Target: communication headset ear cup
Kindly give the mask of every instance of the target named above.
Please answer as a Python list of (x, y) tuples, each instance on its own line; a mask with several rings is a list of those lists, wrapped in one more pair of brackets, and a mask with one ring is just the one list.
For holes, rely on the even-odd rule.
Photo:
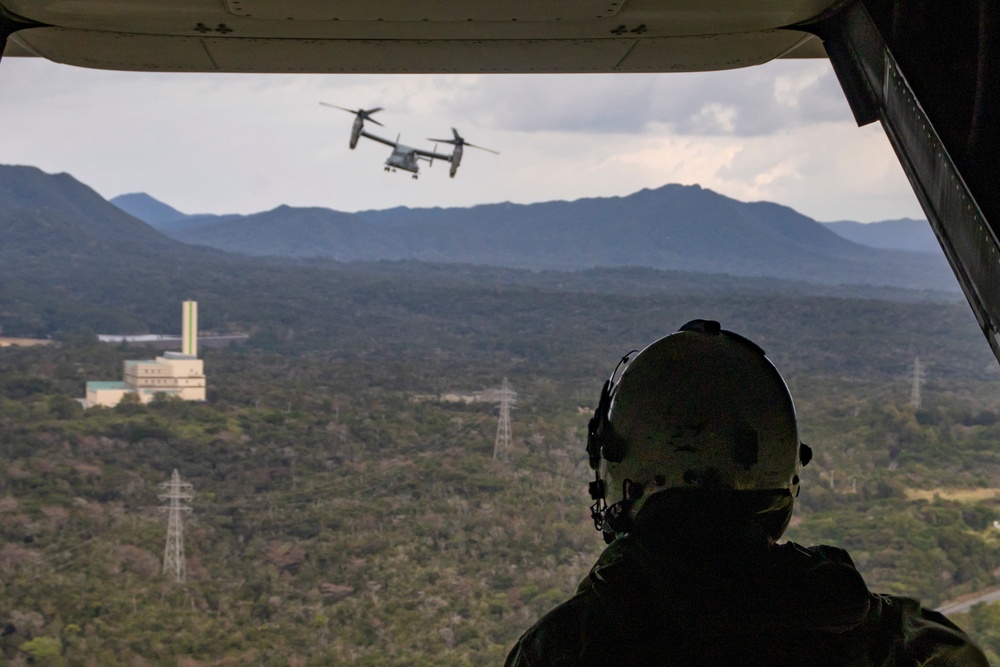
[(626, 444), (615, 432), (610, 422), (610, 411), (617, 383), (616, 376), (620, 379), (619, 370), (628, 363), (637, 350), (632, 350), (622, 357), (609, 378), (603, 385), (598, 406), (588, 424), (587, 452), (590, 466), (595, 472), (595, 480), (589, 484), (589, 492), (594, 502), (591, 506), (591, 515), (596, 529), (602, 532), (605, 542), (610, 544), (619, 532), (625, 532), (630, 525), (626, 525), (621, 521), (631, 521), (627, 507), (622, 519), (613, 518), (615, 528), (608, 523), (608, 508), (605, 501), (606, 487), (600, 475), (600, 466), (601, 458), (618, 463), (622, 460), (627, 449)]
[(617, 384), (621, 377), (619, 370), (624, 374), (624, 369), (638, 351), (633, 349), (622, 357), (609, 378), (603, 385), (598, 405), (588, 425), (587, 451), (591, 468), (597, 471), (602, 457), (620, 463), (621, 458), (609, 459), (605, 454), (615, 457), (623, 457), (625, 452), (625, 443), (615, 436), (610, 420), (610, 411)]
[(608, 421), (608, 413), (610, 408), (613, 386), (612, 379), (608, 379), (603, 385), (599, 403), (588, 425), (588, 434), (587, 449), (590, 467), (594, 470), (599, 468), (602, 451), (602, 446), (601, 442), (603, 434), (610, 425)]

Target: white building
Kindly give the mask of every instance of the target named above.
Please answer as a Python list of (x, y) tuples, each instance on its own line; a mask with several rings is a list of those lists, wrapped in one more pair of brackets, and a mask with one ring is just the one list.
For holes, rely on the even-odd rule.
[(187, 301), (183, 302), (182, 332), (182, 352), (166, 352), (152, 360), (129, 360), (124, 362), (124, 380), (120, 382), (114, 381), (87, 381), (84, 407), (102, 406), (114, 407), (129, 393), (136, 394), (141, 402), (148, 403), (157, 394), (173, 395), (185, 400), (205, 401), (206, 397), (206, 380), (202, 360), (197, 358), (197, 302)]

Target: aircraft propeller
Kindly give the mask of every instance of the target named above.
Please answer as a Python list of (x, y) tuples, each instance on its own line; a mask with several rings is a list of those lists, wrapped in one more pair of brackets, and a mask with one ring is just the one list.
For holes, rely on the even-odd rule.
[(500, 153), (494, 150), (469, 143), (461, 136), (455, 128), (451, 128), (454, 136), (454, 139), (433, 139), (429, 138), (428, 141), (431, 141), (450, 144), (459, 147), (467, 146), (475, 148), (499, 155)]
[(364, 121), (368, 121), (380, 126), (384, 126), (384, 125), (370, 116), (373, 114), (382, 110), (382, 107), (378, 107), (366, 110), (362, 109), (355, 110), (323, 102), (319, 102), (320, 105), (339, 109), (353, 114)]

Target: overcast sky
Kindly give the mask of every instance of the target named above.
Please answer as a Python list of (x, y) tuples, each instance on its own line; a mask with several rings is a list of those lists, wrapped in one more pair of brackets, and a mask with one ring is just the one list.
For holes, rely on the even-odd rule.
[[(57, 65), (42, 60), (9, 58), (0, 62), (0, 163), (33, 165), (49, 172), (68, 172), (106, 197), (143, 191), (186, 213), (251, 213), (285, 204), (351, 211), (394, 207), (462, 206), (508, 201), (520, 203), (599, 196), (621, 196), (670, 183), (698, 184), (743, 201), (768, 200), (785, 204), (819, 220), (870, 221), (923, 215), (880, 126), (856, 127), (828, 61), (782, 61), (755, 68), (716, 73), (647, 75), (289, 75), (145, 74), (95, 71)], [(363, 139), (354, 152), (347, 148), (352, 116), (317, 104), (321, 101), (353, 108), (385, 107), (376, 117), (386, 126), (368, 129), (410, 145), (431, 149), (427, 137), (448, 137), (453, 126), (469, 141), (500, 151), (500, 157), (468, 148), (457, 177), (449, 180), (447, 164), (422, 165), (419, 181), (382, 171), (388, 148)]]

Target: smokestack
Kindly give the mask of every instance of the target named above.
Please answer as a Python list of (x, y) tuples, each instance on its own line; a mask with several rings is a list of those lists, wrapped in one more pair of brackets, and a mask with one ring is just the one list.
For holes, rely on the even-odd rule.
[(182, 353), (188, 355), (197, 356), (198, 326), (198, 313), (196, 301), (184, 301), (182, 305)]

